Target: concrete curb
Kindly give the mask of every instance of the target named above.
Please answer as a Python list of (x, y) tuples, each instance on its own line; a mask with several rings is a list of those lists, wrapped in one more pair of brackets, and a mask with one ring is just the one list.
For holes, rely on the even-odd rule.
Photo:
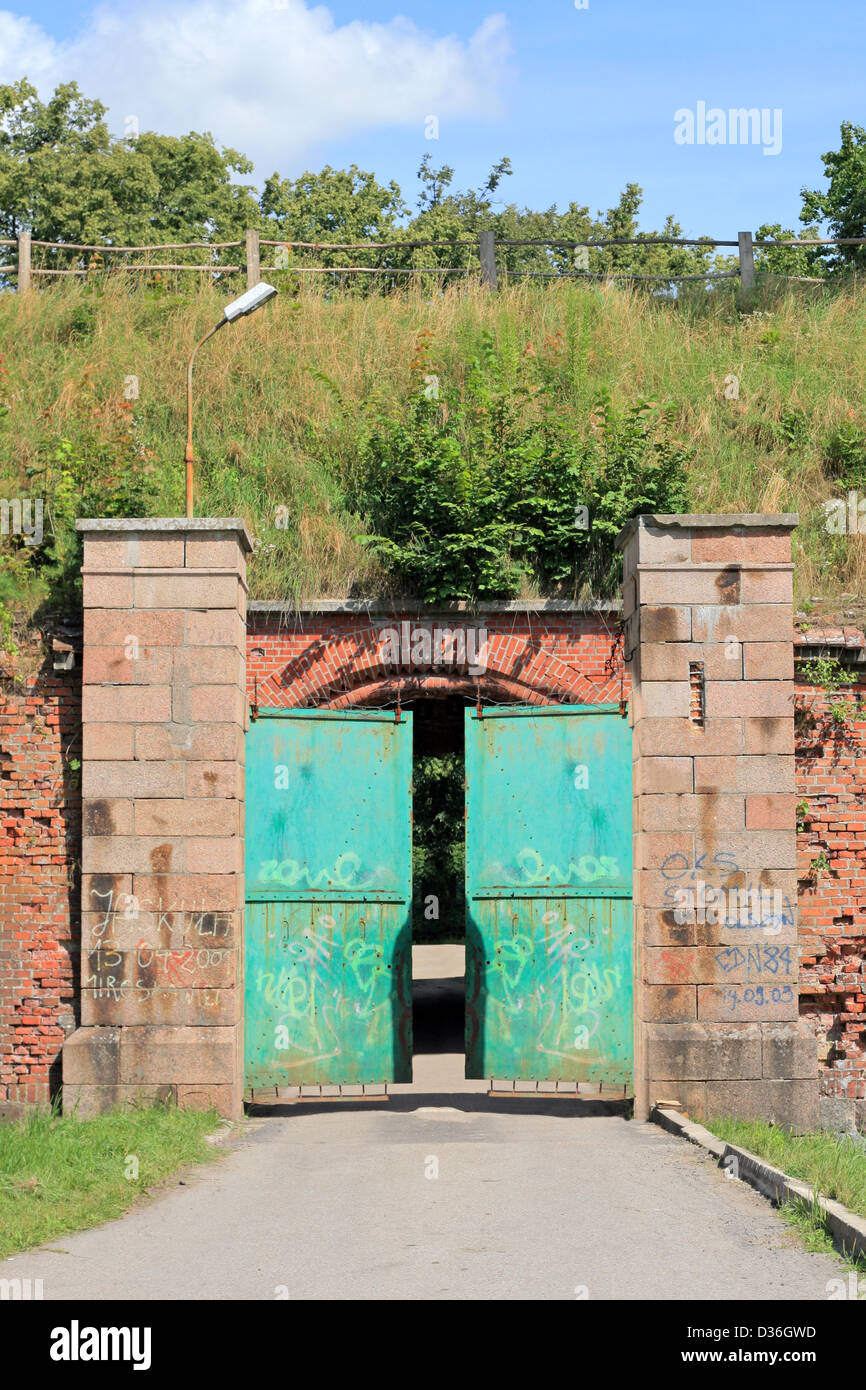
[(777, 1204), (796, 1198), (818, 1206), (825, 1215), (828, 1228), (834, 1240), (846, 1256), (858, 1255), (866, 1258), (866, 1220), (847, 1209), (842, 1203), (817, 1195), (809, 1184), (792, 1178), (747, 1150), (719, 1139), (702, 1126), (689, 1120), (684, 1114), (664, 1107), (655, 1107), (650, 1118), (670, 1133), (686, 1139), (711, 1153), (722, 1167), (729, 1157), (736, 1158), (736, 1175)]

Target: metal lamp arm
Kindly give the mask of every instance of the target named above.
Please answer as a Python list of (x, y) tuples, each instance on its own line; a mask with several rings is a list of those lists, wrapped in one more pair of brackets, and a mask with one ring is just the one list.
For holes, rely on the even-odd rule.
[(206, 341), (217, 333), (230, 320), (223, 318), (197, 342), (194, 348), (188, 363), (187, 374), (187, 437), (185, 454), (186, 474), (186, 517), (193, 517), (193, 465), (194, 459), (192, 433), (192, 390), (193, 368), (196, 354)]

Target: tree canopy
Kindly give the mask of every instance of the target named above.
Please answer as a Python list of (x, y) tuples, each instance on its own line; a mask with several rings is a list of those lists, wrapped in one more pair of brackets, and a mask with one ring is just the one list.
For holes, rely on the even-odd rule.
[[(307, 171), (292, 180), (274, 172), (259, 191), (248, 181), (254, 166), (242, 152), (218, 146), (209, 132), (169, 136), (150, 131), (111, 135), (102, 102), (85, 97), (74, 82), (60, 85), (46, 103), (26, 78), (0, 87), (0, 234), (12, 239), (25, 227), (40, 241), (143, 245), (171, 242), (241, 240), (245, 228), (256, 227), (272, 240), (319, 242), (440, 241), (466, 244), (358, 253), (354, 262), (385, 267), (464, 266), (476, 263), (478, 234), (486, 228), (495, 232), (503, 271), (544, 274), (581, 271), (655, 276), (698, 275), (734, 264), (708, 246), (615, 245), (577, 249), (556, 243), (682, 237), (681, 224), (670, 214), (659, 231), (639, 233), (637, 221), (644, 193), (637, 183), (627, 183), (616, 205), (594, 216), (578, 201), (534, 211), (499, 196), (513, 170), (507, 156), (495, 163), (479, 189), (455, 189), (453, 167), (435, 167), (429, 151), (418, 165), (419, 193), (412, 211), (396, 181), (385, 182), (354, 164), (344, 170)], [(866, 130), (845, 121), (839, 150), (822, 155), (827, 190), (802, 189), (803, 238), (815, 237), (822, 224), (839, 237), (866, 236)], [(866, 265), (866, 246), (769, 248), (757, 252), (758, 268), (781, 275), (824, 275)], [(758, 230), (758, 239), (796, 239), (796, 233), (766, 222)], [(337, 266), (343, 257), (323, 253), (318, 260)], [(529, 240), (546, 245), (506, 245)], [(232, 259), (214, 252), (215, 263)]]
[[(802, 189), (801, 222), (826, 222), (832, 236), (843, 238), (866, 237), (866, 129), (845, 121), (840, 128), (841, 142), (839, 150), (826, 153), (822, 156), (825, 175), (829, 182), (826, 191)], [(821, 247), (818, 257), (830, 270), (866, 267), (866, 246)]]
[(208, 133), (171, 137), (149, 132), (117, 138), (109, 134), (103, 103), (85, 98), (74, 83), (60, 85), (49, 102), (43, 103), (28, 80), (0, 87), (0, 225), (8, 238), (28, 227), (35, 238), (48, 241), (146, 245), (162, 241), (227, 240), (242, 237), (245, 226), (258, 225), (261, 217), (256, 189), (236, 179), (253, 171), (251, 162), (235, 150), (218, 148)]

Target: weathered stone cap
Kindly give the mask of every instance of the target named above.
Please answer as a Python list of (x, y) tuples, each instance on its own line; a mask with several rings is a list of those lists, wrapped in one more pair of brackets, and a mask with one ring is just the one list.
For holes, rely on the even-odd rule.
[(766, 529), (770, 528), (792, 530), (799, 524), (799, 514), (764, 514), (735, 513), (731, 514), (642, 514), (630, 520), (615, 538), (615, 546), (622, 550), (630, 537), (639, 529), (653, 529), (730, 530), (737, 535), (748, 529)]
[(830, 625), (812, 625), (804, 628), (801, 623), (799, 630), (795, 625), (794, 641), (795, 645), (814, 647), (828, 646), (859, 649), (866, 647), (866, 636), (860, 628), (852, 626), (839, 627)]
[(243, 518), (98, 518), (94, 519), (80, 519), (76, 521), (76, 530), (83, 533), (114, 532), (140, 533), (147, 532), (193, 534), (203, 532), (237, 531), (244, 550), (251, 553), (253, 548), (252, 539)]

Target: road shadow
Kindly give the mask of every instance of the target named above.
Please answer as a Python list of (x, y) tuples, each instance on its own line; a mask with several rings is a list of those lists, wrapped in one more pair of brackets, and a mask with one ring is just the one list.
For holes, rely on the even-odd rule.
[(367, 1100), (353, 1097), (328, 1099), (257, 1101), (246, 1103), (246, 1113), (251, 1118), (281, 1117), (333, 1113), (336, 1108), (342, 1113), (375, 1111), (408, 1113), (424, 1109), (452, 1109), (468, 1113), (545, 1115), (564, 1118), (613, 1117), (629, 1117), (633, 1104), (630, 1098), (599, 1098), (547, 1093), (527, 1093), (515, 1095), (490, 1095), (485, 1092), (423, 1092), (371, 1097)]

